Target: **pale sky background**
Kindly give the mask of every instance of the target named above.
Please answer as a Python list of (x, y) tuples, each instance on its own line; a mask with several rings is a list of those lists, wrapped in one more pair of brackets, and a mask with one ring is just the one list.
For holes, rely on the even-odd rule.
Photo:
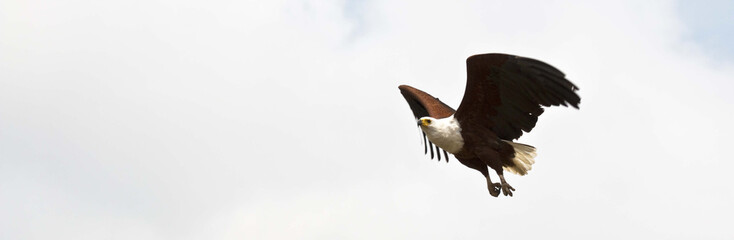
[[(694, 239), (733, 239), (734, 167), (731, 155), (734, 114), (734, 1), (450, 1), (235, 1), (204, 1), (156, 0), (106, 1), (76, 0), (62, 1), (8, 0), (0, 2), (0, 239)], [(528, 176), (507, 176), (517, 190), (514, 197), (490, 198), (482, 175), (451, 158), (448, 164), (426, 157), (410, 110), (396, 87), (400, 84), (412, 84), (457, 107), (463, 94), (465, 79), (464, 59), (473, 54), (489, 52), (511, 53), (543, 60), (562, 70), (580, 88), (581, 110), (557, 108), (547, 110), (534, 130), (518, 141), (538, 147), (537, 163)]]

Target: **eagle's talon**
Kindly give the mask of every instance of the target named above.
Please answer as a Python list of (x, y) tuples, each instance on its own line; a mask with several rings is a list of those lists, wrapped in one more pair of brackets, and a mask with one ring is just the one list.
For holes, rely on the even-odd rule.
[(501, 185), (503, 194), (506, 196), (513, 196), (513, 192), (511, 192), (516, 190), (513, 187), (506, 183), (505, 183)]
[(501, 188), (501, 184), (499, 183), (493, 183), (492, 185), (488, 187), (490, 195), (494, 197), (498, 197), (500, 193)]

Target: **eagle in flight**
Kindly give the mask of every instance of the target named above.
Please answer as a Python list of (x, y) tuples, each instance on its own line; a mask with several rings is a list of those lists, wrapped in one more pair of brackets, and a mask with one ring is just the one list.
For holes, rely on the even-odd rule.
[[(448, 163), (448, 153), (453, 154), (458, 161), (467, 167), (480, 171), (485, 177), (490, 195), (497, 197), (501, 192), (506, 196), (512, 196), (515, 189), (507, 183), (503, 174), (504, 170), (519, 175), (525, 175), (531, 169), (536, 152), (533, 146), (515, 142), (524, 132), (530, 132), (536, 124), (538, 118), (544, 111), (543, 107), (570, 105), (577, 109), (581, 98), (575, 93), (579, 88), (566, 79), (561, 71), (543, 62), (528, 58), (504, 54), (493, 53), (470, 56), (466, 61), (467, 69), (467, 80), (465, 92), (459, 108), (455, 110), (431, 95), (407, 85), (399, 85), (399, 90), (408, 103), (423, 134), (425, 154), (430, 148), (432, 160), (434, 143), (439, 162), (441, 158), (441, 149)], [(500, 183), (495, 183), (491, 181), (487, 165), (499, 175)]]

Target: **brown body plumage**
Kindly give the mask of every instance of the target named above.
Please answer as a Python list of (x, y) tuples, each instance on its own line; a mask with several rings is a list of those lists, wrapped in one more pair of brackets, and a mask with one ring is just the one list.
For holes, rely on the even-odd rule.
[[(463, 165), (477, 170), (485, 176), (490, 194), (496, 197), (501, 191), (506, 195), (512, 196), (513, 189), (504, 179), (503, 168), (524, 170), (518, 165), (517, 155), (525, 154), (517, 150), (533, 148), (530, 146), (511, 142), (532, 129), (543, 112), (543, 107), (563, 105), (577, 108), (581, 98), (574, 92), (579, 89), (566, 79), (563, 73), (551, 66), (537, 60), (504, 54), (483, 54), (471, 56), (467, 60), (467, 83), (465, 93), (460, 106), (456, 111), (433, 96), (410, 86), (402, 85), (399, 88), (417, 119), (428, 117), (438, 119), (455, 118), (458, 123), (463, 144), (460, 150), (452, 152)], [(492, 183), (487, 166), (491, 167), (500, 176), (500, 183)], [(426, 152), (429, 147), (433, 158), (433, 143), (428, 141)], [(448, 156), (444, 150), (444, 155), (448, 162)], [(522, 175), (525, 171), (518, 171)], [(440, 150), (437, 144), (436, 151)]]

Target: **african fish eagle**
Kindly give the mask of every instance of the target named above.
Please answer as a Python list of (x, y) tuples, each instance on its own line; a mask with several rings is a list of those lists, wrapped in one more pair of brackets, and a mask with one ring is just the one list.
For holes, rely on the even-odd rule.
[[(575, 93), (579, 88), (566, 79), (561, 71), (543, 62), (528, 58), (504, 54), (491, 53), (472, 56), (466, 59), (467, 71), (467, 82), (464, 96), (457, 110), (450, 107), (436, 98), (422, 91), (407, 85), (400, 85), (399, 89), (409, 105), (423, 134), (425, 153), (430, 148), (432, 160), (434, 143), (440, 162), (442, 149), (448, 163), (448, 153), (453, 154), (463, 165), (481, 172), (485, 177), (490, 195), (496, 197), (502, 192), (506, 196), (512, 196), (515, 189), (506, 182), (503, 173), (503, 169), (518, 175), (525, 175), (531, 168), (536, 155), (535, 148), (529, 145), (513, 142), (525, 132), (530, 132), (536, 124), (538, 118), (544, 111), (543, 107), (569, 105), (577, 109), (581, 98)], [(499, 177), (501, 183), (493, 183), (490, 178), (487, 166), (495, 170)]]

